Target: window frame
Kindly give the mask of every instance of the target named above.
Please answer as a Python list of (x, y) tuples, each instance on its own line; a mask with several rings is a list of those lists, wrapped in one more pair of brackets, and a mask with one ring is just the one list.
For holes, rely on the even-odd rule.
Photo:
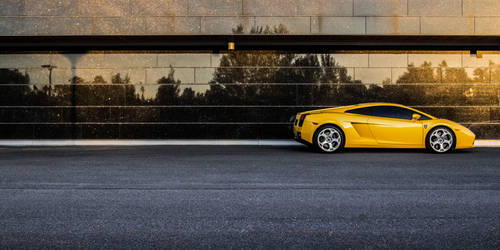
[(357, 108), (346, 110), (344, 113), (356, 114), (382, 118), (398, 119), (411, 121), (413, 119), (402, 118), (398, 117), (384, 116), (377, 115), (372, 111), (373, 112), (361, 113), (356, 113), (351, 111), (362, 110), (362, 109), (367, 110), (374, 109), (378, 107), (390, 107), (392, 108), (405, 110), (411, 112), (411, 115), (415, 114), (415, 113), (420, 115), (421, 116), (418, 120), (420, 121), (425, 120), (431, 120), (431, 118), (426, 115), (421, 113), (404, 107), (388, 105), (374, 105), (376, 106), (372, 106)]

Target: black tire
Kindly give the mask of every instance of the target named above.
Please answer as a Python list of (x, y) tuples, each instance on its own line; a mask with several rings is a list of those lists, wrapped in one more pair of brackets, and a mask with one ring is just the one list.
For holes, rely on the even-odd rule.
[[(450, 152), (454, 150), (456, 145), (456, 138), (455, 134), (453, 130), (447, 127), (443, 126), (437, 126), (429, 131), (426, 136), (425, 141), (426, 149), (430, 152), (440, 154), (446, 153)], [(447, 131), (442, 138), (436, 135), (435, 132), (439, 134), (440, 131)], [(451, 142), (448, 140), (451, 138)], [(447, 133), (450, 135), (445, 134)]]
[[(323, 153), (333, 153), (341, 151), (344, 147), (345, 143), (345, 135), (342, 130), (338, 126), (328, 124), (320, 127), (315, 131), (313, 138), (313, 146), (316, 151)], [(327, 135), (331, 132), (331, 137)]]

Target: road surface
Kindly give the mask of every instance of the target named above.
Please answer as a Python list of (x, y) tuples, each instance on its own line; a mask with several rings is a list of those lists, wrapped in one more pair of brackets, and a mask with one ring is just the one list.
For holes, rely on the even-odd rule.
[(0, 148), (0, 249), (13, 248), (89, 249), (99, 248), (140, 249), (148, 248), (187, 249), (253, 248), (264, 249), (363, 248), (456, 248), (485, 249), (500, 248), (500, 148), (480, 148), (443, 155), (430, 154), (419, 150), (349, 150), (332, 155), (314, 153), (303, 147), (157, 146), (153, 147), (46, 147)]

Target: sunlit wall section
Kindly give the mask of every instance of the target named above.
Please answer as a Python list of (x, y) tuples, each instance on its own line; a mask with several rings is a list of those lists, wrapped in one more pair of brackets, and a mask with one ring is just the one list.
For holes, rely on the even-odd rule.
[(475, 55), (460, 51), (451, 52), (433, 51), (428, 52), (400, 51), (340, 51), (310, 54), (299, 52), (269, 51), (239, 51), (214, 54), (208, 51), (94, 51), (83, 54), (53, 52), (43, 53), (5, 53), (0, 55), (0, 139), (100, 139), (241, 138), (290, 138), (288, 127), (290, 117), (300, 111), (326, 107), (367, 102), (393, 102), (415, 107), (436, 116), (459, 122), (470, 128), (481, 138), (500, 138), (500, 55), (493, 52), (481, 52)]
[(241, 24), (242, 32), (248, 32), (256, 25), (275, 25), (282, 24), (288, 26), (289, 34), (310, 35), (430, 35), (499, 35), (500, 11), (497, 0), (287, 0), (109, 0), (1, 0), (0, 5), (0, 36), (37, 36), (100, 35), (218, 35), (233, 34), (233, 28)]

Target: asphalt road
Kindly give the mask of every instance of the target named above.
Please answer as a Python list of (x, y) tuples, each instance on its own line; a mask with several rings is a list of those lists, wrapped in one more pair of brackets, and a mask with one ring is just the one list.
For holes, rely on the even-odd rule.
[(196, 248), (209, 249), (246, 248), (275, 249), (358, 248), (412, 248), (487, 249), (500, 248), (500, 148), (480, 148), (443, 155), (429, 154), (419, 150), (350, 150), (334, 155), (313, 153), (302, 147), (243, 147), (205, 146), (163, 147), (83, 147), (49, 148), (0, 148), (0, 249), (18, 248), (83, 249), (110, 248), (129, 249), (160, 248), (177, 249)]

